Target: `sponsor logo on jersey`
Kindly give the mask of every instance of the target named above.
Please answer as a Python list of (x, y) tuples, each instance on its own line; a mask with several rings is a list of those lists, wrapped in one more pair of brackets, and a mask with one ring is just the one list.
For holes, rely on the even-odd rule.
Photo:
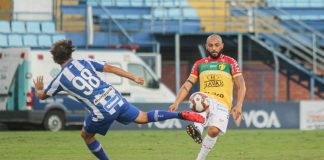
[(205, 92), (210, 95), (214, 95), (221, 98), (224, 98), (224, 94), (221, 94), (213, 92)]
[(208, 87), (222, 87), (224, 86), (224, 82), (219, 77), (215, 75), (209, 75), (208, 74), (207, 79), (204, 83), (204, 89)]
[(221, 63), (218, 67), (218, 69), (223, 71), (224, 69), (225, 71), (226, 65), (222, 63), (222, 65)]
[[(115, 96), (115, 93), (112, 87), (110, 87), (105, 89), (104, 88), (105, 92), (103, 94), (99, 95), (96, 96), (96, 99), (94, 99), (94, 104), (97, 105), (100, 101), (108, 96), (112, 96), (111, 97)], [(114, 92), (111, 92), (112, 91)]]

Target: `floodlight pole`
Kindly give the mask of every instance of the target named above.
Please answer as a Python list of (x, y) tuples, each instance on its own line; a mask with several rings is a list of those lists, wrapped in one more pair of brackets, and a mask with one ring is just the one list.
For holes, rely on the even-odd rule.
[(241, 33), (239, 33), (238, 36), (238, 63), (241, 70), (242, 72), (243, 70), (243, 38)]
[(180, 36), (179, 34), (175, 34), (175, 78), (176, 94), (178, 94), (180, 87)]

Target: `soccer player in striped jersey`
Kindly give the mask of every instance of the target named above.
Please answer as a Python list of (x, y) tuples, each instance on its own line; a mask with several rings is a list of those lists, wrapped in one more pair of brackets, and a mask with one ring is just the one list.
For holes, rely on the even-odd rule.
[[(185, 99), (193, 85), (199, 80), (200, 86), (200, 91), (206, 93), (211, 101), (210, 104), (209, 109), (201, 114), (208, 117), (205, 124), (194, 123), (194, 125), (190, 124), (186, 127), (188, 134), (193, 138), (196, 143), (202, 143), (201, 149), (197, 157), (197, 160), (205, 160), (209, 152), (214, 146), (219, 135), (225, 134), (228, 124), (229, 114), (232, 114), (235, 123), (238, 125), (241, 119), (243, 102), (246, 90), (244, 79), (237, 62), (232, 58), (221, 53), (224, 46), (221, 36), (214, 34), (208, 37), (206, 41), (206, 49), (208, 52), (209, 56), (195, 62), (190, 75), (179, 91), (175, 103), (169, 107), (169, 111), (175, 111), (178, 109), (178, 105)], [(235, 84), (237, 91), (236, 105), (232, 108), (233, 87)], [(205, 126), (207, 126), (207, 134), (203, 140), (201, 136)]]
[(194, 122), (203, 123), (206, 119), (197, 113), (185, 111), (179, 112), (172, 112), (159, 110), (155, 110), (147, 112), (140, 111), (137, 107), (127, 102), (115, 88), (109, 83), (101, 80), (98, 76), (96, 72), (106, 72), (113, 73), (119, 76), (127, 78), (141, 85), (144, 83), (144, 79), (129, 73), (119, 68), (98, 60), (86, 59), (77, 60), (72, 58), (72, 53), (75, 49), (71, 40), (63, 40), (55, 43), (51, 49), (51, 53), (55, 62), (59, 64), (62, 68), (60, 72), (51, 82), (48, 87), (44, 90), (43, 77), (39, 76), (33, 80), (38, 97), (43, 100), (51, 96), (55, 96), (59, 91), (65, 91), (76, 98), (87, 106), (87, 109), (90, 113), (84, 122), (84, 125), (81, 131), (81, 135), (89, 149), (98, 159), (103, 160), (109, 159), (100, 143), (95, 139), (95, 135), (97, 134), (105, 135), (109, 129), (114, 120), (126, 125), (132, 122), (143, 124), (151, 122), (161, 121), (174, 118), (187, 120)]

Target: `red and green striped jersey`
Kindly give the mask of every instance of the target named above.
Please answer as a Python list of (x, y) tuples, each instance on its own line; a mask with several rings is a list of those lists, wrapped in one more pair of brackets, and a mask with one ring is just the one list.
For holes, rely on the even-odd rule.
[(233, 94), (233, 78), (237, 76), (241, 75), (240, 68), (236, 60), (230, 57), (225, 55), (221, 55), (218, 59), (213, 59), (210, 57), (204, 58), (197, 61), (194, 64), (191, 71), (191, 75), (199, 79), (200, 87), (200, 91), (206, 93), (211, 97), (226, 105), (230, 111), (232, 106)]

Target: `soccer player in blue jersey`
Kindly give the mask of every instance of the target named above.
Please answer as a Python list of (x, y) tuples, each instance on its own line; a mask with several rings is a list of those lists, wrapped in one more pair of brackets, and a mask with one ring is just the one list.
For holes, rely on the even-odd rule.
[(87, 59), (76, 60), (72, 58), (72, 53), (75, 49), (71, 40), (61, 40), (52, 45), (51, 51), (54, 61), (63, 67), (60, 72), (51, 82), (48, 87), (44, 90), (43, 77), (39, 76), (34, 80), (33, 80), (38, 97), (43, 100), (51, 96), (55, 96), (59, 92), (64, 90), (86, 105), (88, 110), (90, 113), (85, 120), (84, 125), (81, 131), (81, 135), (89, 149), (95, 156), (101, 160), (105, 160), (109, 159), (101, 145), (95, 138), (95, 134), (105, 135), (109, 129), (114, 120), (126, 125), (132, 122), (143, 124), (151, 122), (161, 121), (174, 118), (182, 119), (194, 122), (203, 123), (206, 119), (199, 114), (192, 112), (185, 111), (179, 112), (171, 112), (159, 110), (154, 110), (147, 112), (140, 111), (137, 107), (127, 102), (121, 95), (110, 83), (102, 81), (98, 76), (96, 72), (106, 72), (115, 74), (129, 79), (141, 85), (144, 83), (144, 79), (129, 73), (117, 67), (108, 64), (102, 61)]

